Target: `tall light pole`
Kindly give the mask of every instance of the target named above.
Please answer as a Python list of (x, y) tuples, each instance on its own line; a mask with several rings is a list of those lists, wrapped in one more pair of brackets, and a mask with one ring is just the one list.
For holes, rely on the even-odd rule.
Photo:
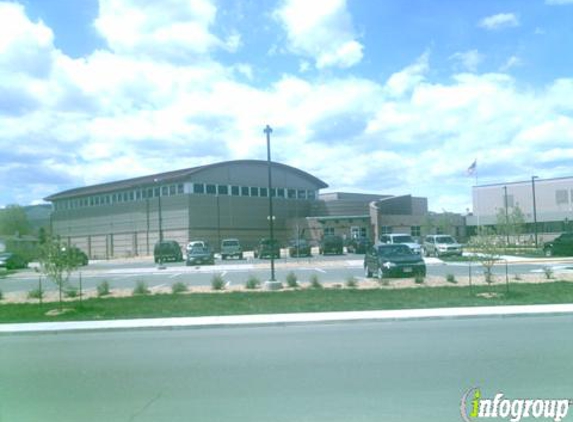
[[(161, 187), (159, 184), (158, 189), (158, 216), (159, 236), (159, 241), (162, 242), (163, 240), (162, 218), (162, 214), (161, 191)], [(159, 179), (155, 178), (154, 181), (157, 185), (159, 181)]]
[(504, 186), (504, 197), (505, 217), (505, 222), (506, 240), (506, 244), (509, 245), (509, 227), (508, 206), (507, 186)]
[(533, 216), (534, 234), (535, 246), (537, 249), (538, 245), (538, 237), (537, 224), (536, 203), (535, 183), (535, 179), (539, 178), (537, 177), (539, 176), (532, 176), (531, 180), (532, 186), (533, 211)]
[(275, 247), (274, 234), (274, 225), (273, 200), (271, 192), (272, 188), (272, 172), (271, 161), (270, 138), (270, 134), (272, 133), (272, 129), (268, 124), (263, 131), (266, 135), (267, 149), (268, 178), (269, 215), (270, 244), (271, 252), (271, 279), (265, 283), (265, 287), (270, 290), (280, 289), (282, 287), (282, 283), (276, 281), (275, 277), (274, 254)]

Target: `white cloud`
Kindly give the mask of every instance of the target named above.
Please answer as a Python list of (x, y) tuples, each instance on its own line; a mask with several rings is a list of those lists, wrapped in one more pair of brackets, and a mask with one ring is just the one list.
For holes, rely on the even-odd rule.
[(16, 3), (8, 3), (0, 2), (0, 85), (6, 82), (7, 76), (18, 74), (20, 78), (46, 78), (51, 70), (54, 55), (53, 32), (41, 21), (34, 23), (28, 19), (22, 6)]
[(99, 16), (95, 22), (95, 27), (105, 39), (112, 50), (117, 53), (125, 54), (148, 55), (157, 59), (188, 59), (193, 58), (197, 55), (208, 53), (212, 48), (227, 48), (232, 50), (238, 47), (240, 40), (235, 34), (225, 41), (220, 40), (209, 31), (214, 23), (217, 9), (211, 0), (168, 0), (159, 2), (152, 0), (100, 0)]
[[(125, 42), (117, 41), (118, 49), (102, 50), (75, 60), (55, 49), (51, 32), (42, 22), (31, 22), (19, 5), (0, 3), (16, 25), (9, 30), (0, 24), (2, 55), (0, 90), (15, 86), (10, 98), (0, 95), (0, 147), (0, 178), (14, 181), (14, 198), (27, 203), (65, 188), (180, 168), (222, 160), (242, 158), (265, 158), (264, 124), (273, 125), (273, 158), (301, 168), (323, 178), (335, 189), (430, 196), (430, 209), (462, 211), (470, 204), (470, 181), (462, 175), (477, 156), (482, 182), (505, 180), (535, 172), (543, 177), (560, 176), (567, 170), (558, 161), (573, 154), (573, 79), (565, 77), (536, 90), (523, 89), (509, 74), (458, 73), (440, 82), (434, 81), (428, 51), (381, 82), (356, 76), (332, 77), (327, 73), (313, 80), (306, 74), (284, 74), (264, 87), (254, 85), (255, 65), (243, 62), (224, 66), (208, 56), (209, 48), (225, 48), (211, 43), (194, 51), (202, 58), (188, 62), (151, 57), (146, 48), (127, 48)], [(50, 71), (38, 74), (21, 64), (15, 45)], [(155, 23), (147, 33), (139, 26), (130, 45), (137, 46), (157, 33)], [(461, 62), (464, 71), (477, 64), (472, 50), (450, 58)], [(142, 13), (141, 22), (154, 21), (144, 14), (157, 12), (142, 5), (137, 12), (125, 11), (126, 15)], [(162, 41), (168, 52), (181, 44), (179, 38)], [(13, 113), (17, 105), (27, 101), (34, 105)], [(215, 17), (207, 13), (206, 23)]]
[(274, 15), (283, 25), (287, 33), (288, 43), (288, 49), (293, 53), (314, 59), (316, 68), (320, 69), (331, 67), (347, 68), (355, 65), (361, 61), (363, 56), (363, 45), (357, 41), (351, 18), (346, 6), (346, 0), (315, 0), (311, 2), (304, 0), (284, 0), (281, 7), (275, 11)]
[(488, 30), (494, 30), (506, 28), (519, 26), (519, 19), (515, 14), (511, 13), (502, 13), (494, 15), (482, 19), (479, 23), (478, 26)]
[(414, 64), (410, 65), (398, 72), (391, 75), (386, 84), (386, 89), (389, 94), (393, 96), (400, 96), (412, 90), (416, 86), (423, 82), (426, 74), (429, 68), (429, 52), (425, 52), (422, 56), (420, 56)]
[(475, 49), (464, 52), (458, 52), (450, 56), (450, 60), (454, 60), (457, 64), (457, 67), (470, 72), (476, 72), (478, 67), (482, 62), (485, 57)]

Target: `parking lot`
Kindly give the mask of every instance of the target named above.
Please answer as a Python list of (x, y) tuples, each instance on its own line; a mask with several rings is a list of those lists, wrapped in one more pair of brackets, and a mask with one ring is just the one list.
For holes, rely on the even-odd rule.
[[(214, 275), (221, 275), (228, 285), (243, 285), (249, 276), (254, 276), (263, 281), (270, 279), (270, 259), (254, 259), (252, 252), (246, 252), (244, 259), (222, 260), (216, 255), (215, 265), (193, 266), (186, 266), (184, 262), (171, 262), (160, 265), (155, 264), (152, 257), (141, 257), (96, 261), (92, 261), (71, 275), (70, 283), (78, 287), (80, 276), (83, 289), (94, 289), (102, 281), (108, 281), (112, 288), (133, 288), (136, 282), (143, 281), (150, 287), (169, 286), (176, 282), (182, 282), (192, 286), (209, 286)], [(308, 281), (314, 273), (322, 283), (344, 283), (348, 277), (355, 277), (358, 282), (364, 279), (363, 263), (364, 255), (348, 253), (341, 255), (320, 255), (314, 251), (311, 257), (291, 258), (283, 251), (280, 259), (275, 259), (275, 273), (277, 281), (285, 281), (288, 272), (294, 272), (300, 281)], [(542, 273), (544, 268), (549, 266), (555, 275), (573, 272), (573, 262), (570, 258), (526, 260), (517, 258), (507, 261), (507, 271), (511, 278), (517, 274)], [(28, 291), (38, 287), (41, 277), (43, 289), (50, 290), (55, 288), (54, 284), (44, 280), (36, 265), (31, 264), (31, 268), (16, 271), (0, 278), (0, 289), (4, 292)], [(459, 277), (467, 276), (470, 271), (474, 277), (480, 277), (484, 271), (478, 262), (471, 263), (466, 261), (448, 262), (435, 258), (425, 257), (428, 277), (445, 277), (449, 274)], [(504, 278), (506, 270), (505, 260), (494, 267), (494, 274)]]

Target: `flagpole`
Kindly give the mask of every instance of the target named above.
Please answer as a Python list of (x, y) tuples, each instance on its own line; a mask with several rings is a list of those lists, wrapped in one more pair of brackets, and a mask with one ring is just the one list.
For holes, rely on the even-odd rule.
[[(475, 179), (476, 199), (476, 211), (477, 225), (476, 234), (480, 235), (479, 234), (480, 230), (480, 220), (479, 203), (479, 199), (478, 178), (478, 170), (477, 165), (476, 163), (475, 172)], [(475, 162), (477, 163), (477, 158)]]

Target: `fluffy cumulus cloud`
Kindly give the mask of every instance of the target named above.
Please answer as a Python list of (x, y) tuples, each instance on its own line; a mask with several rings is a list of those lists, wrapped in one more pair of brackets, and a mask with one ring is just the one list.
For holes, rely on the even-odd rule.
[[(282, 73), (265, 86), (257, 85), (252, 65), (243, 59), (227, 67), (215, 59), (217, 51), (234, 49), (241, 43), (239, 33), (231, 44), (212, 33), (218, 11), (212, 2), (171, 0), (167, 13), (152, 1), (102, 0), (96, 26), (108, 43), (107, 47), (75, 60), (54, 47), (52, 31), (41, 21), (32, 21), (19, 4), (0, 2), (0, 147), (0, 178), (11, 186), (0, 195), (0, 205), (12, 202), (29, 203), (63, 189), (229, 159), (265, 158), (264, 124), (273, 126), (273, 158), (320, 176), (335, 189), (392, 194), (410, 193), (430, 197), (430, 209), (463, 211), (470, 206), (470, 184), (464, 171), (477, 156), (480, 181), (500, 181), (535, 173), (547, 178), (571, 173), (566, 161), (573, 157), (573, 78), (561, 78), (535, 90), (524, 88), (502, 69), (497, 73), (478, 73), (481, 54), (474, 50), (453, 54), (454, 74), (436, 82), (429, 50), (383, 79), (326, 73), (316, 76)], [(344, 1), (330, 1), (317, 8), (314, 2), (285, 1), (277, 13), (288, 32), (288, 46), (318, 67), (349, 66), (363, 57)], [(520, 63), (509, 58), (507, 69)], [(355, 55), (350, 46), (358, 44)]]
[(217, 48), (226, 48), (232, 50), (236, 50), (240, 44), (240, 36), (233, 34), (226, 40), (221, 40), (212, 34), (211, 27), (215, 21), (217, 9), (211, 0), (168, 0), (159, 2), (152, 0), (100, 0), (99, 16), (95, 22), (95, 26), (114, 52), (133, 55), (148, 55), (157, 59), (183, 59), (188, 60)]
[(316, 0), (311, 2), (304, 0), (285, 0), (280, 8), (274, 12), (275, 17), (283, 24), (287, 34), (289, 50), (295, 53), (313, 59), (318, 69), (333, 67), (348, 68), (360, 62), (363, 56), (363, 45), (358, 42), (353, 26), (351, 17), (348, 13), (345, 0)]
[(487, 30), (495, 30), (519, 26), (519, 20), (517, 16), (513, 13), (502, 13), (486, 17), (481, 20), (478, 25), (479, 26)]

